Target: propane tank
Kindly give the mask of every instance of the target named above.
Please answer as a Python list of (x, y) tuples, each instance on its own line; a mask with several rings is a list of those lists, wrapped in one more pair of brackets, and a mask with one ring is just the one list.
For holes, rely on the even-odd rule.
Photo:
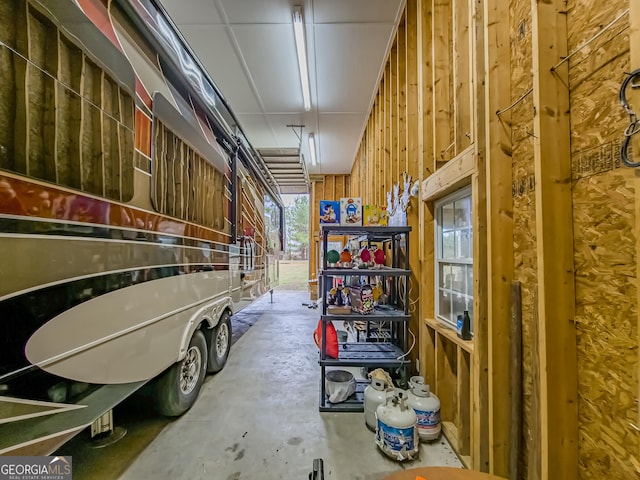
[(370, 429), (375, 431), (376, 427), (376, 413), (377, 407), (386, 402), (385, 382), (378, 378), (372, 378), (371, 384), (366, 387), (364, 391), (364, 409), (365, 423)]
[(417, 384), (424, 384), (424, 377), (422, 376), (411, 376), (408, 383), (409, 387), (408, 391), (412, 391), (413, 387)]
[(436, 440), (439, 436), (441, 431), (440, 412), (440, 402), (437, 396), (430, 393), (429, 385), (422, 383), (415, 383), (409, 393), (407, 403), (415, 412), (417, 416), (417, 428), (419, 437), (421, 441), (431, 441)]
[(376, 412), (377, 423), (376, 434), (376, 445), (388, 456), (399, 461), (411, 459), (418, 453), (419, 441), (417, 426), (417, 417), (415, 411), (407, 405), (407, 392), (400, 390), (396, 390), (387, 394), (385, 403), (378, 406)]

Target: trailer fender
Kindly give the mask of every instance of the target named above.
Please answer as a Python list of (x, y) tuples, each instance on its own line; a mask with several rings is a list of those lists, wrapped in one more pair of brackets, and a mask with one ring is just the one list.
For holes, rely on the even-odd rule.
[(231, 297), (225, 297), (206, 305), (201, 308), (192, 316), (183, 333), (180, 345), (177, 361), (182, 361), (188, 350), (189, 344), (194, 333), (198, 329), (202, 329), (208, 344), (209, 344), (211, 333), (218, 324), (223, 313), (227, 310), (232, 314), (231, 301)]

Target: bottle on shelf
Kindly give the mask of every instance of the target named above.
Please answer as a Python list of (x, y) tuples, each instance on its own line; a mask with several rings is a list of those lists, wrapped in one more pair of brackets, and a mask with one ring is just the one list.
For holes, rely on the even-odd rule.
[(471, 340), (472, 337), (470, 329), (470, 317), (468, 311), (464, 310), (463, 315), (457, 315), (457, 333), (458, 337), (464, 340)]

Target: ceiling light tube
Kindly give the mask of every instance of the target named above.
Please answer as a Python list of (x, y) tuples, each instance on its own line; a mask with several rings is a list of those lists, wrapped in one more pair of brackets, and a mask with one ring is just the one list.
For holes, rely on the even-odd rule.
[(308, 137), (309, 147), (312, 165), (315, 166), (317, 165), (316, 150), (315, 142), (315, 138), (313, 133), (310, 133)]
[(306, 47), (303, 15), (302, 14), (302, 6), (294, 6), (293, 15), (293, 21), (296, 47), (298, 62), (301, 85), (303, 97), (304, 107), (306, 111), (310, 110), (311, 106), (309, 77), (306, 53)]

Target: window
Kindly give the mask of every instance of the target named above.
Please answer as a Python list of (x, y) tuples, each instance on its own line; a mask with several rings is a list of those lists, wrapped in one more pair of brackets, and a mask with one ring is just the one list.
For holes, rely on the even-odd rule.
[(454, 326), (457, 324), (457, 315), (462, 315), (466, 309), (471, 319), (471, 329), (473, 333), (473, 268), (471, 187), (467, 187), (450, 195), (435, 203), (436, 213), (435, 243), (436, 247), (435, 264), (436, 304), (436, 317)]

